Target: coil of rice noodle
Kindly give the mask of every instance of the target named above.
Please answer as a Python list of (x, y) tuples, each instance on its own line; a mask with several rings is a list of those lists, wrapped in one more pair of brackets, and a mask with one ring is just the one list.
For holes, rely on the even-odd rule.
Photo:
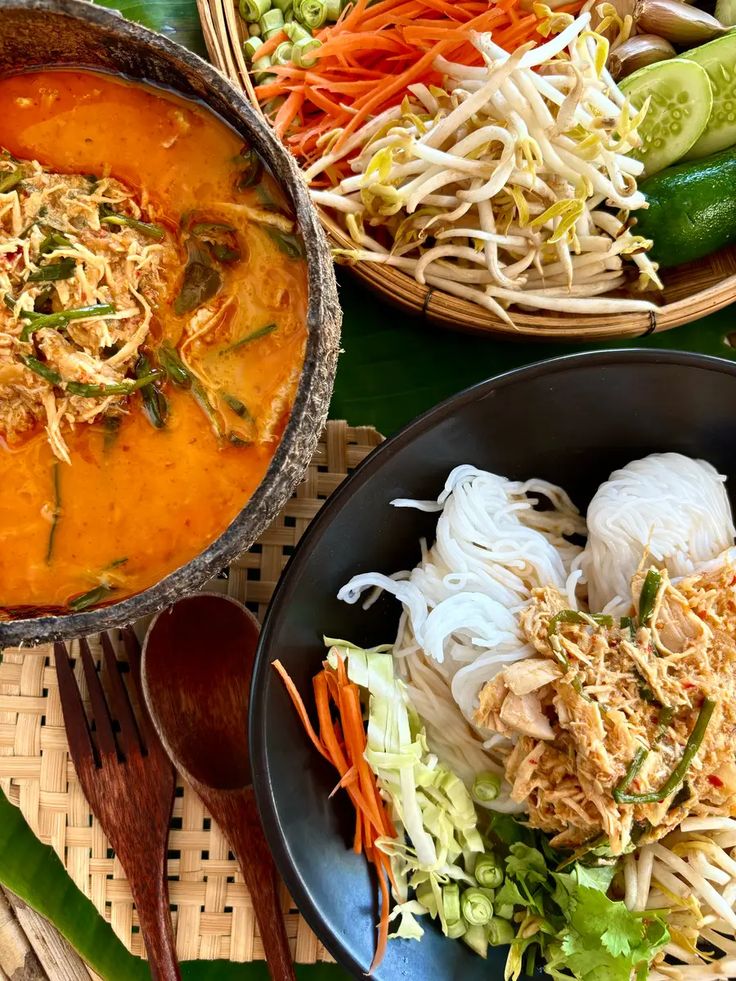
[[(581, 549), (565, 537), (584, 532), (584, 522), (565, 491), (542, 480), (514, 481), (466, 465), (453, 469), (437, 501), (395, 500), (394, 506), (440, 512), (435, 542), (414, 570), (389, 577), (375, 573), (357, 575), (340, 590), (338, 598), (354, 604), (365, 590), (375, 588), (392, 593), (404, 606), (393, 654), (408, 683), (412, 700), (421, 704), (420, 711), (434, 749), (443, 758), (451, 757), (457, 766), (464, 756), (463, 775), (495, 768), (470, 724), (480, 688), (504, 666), (534, 653), (522, 634), (517, 616), (537, 586), (552, 585), (568, 594), (571, 607), (576, 605), (575, 584), (580, 575), (570, 568)], [(493, 803), (496, 809), (520, 810), (502, 795)], [(542, 499), (549, 509), (540, 511), (536, 506)]]
[(724, 478), (709, 463), (676, 453), (651, 454), (615, 471), (594, 495), (587, 512), (588, 542), (576, 564), (587, 581), (589, 609), (623, 615), (631, 610), (631, 580), (645, 557), (666, 568), (672, 578), (689, 575), (717, 558), (733, 544), (735, 531)]

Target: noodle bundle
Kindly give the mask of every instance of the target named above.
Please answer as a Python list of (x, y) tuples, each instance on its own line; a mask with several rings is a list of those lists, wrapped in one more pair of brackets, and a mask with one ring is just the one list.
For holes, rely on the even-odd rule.
[(590, 609), (625, 614), (631, 604), (631, 581), (646, 554), (657, 564), (664, 566), (672, 577), (685, 576), (695, 571), (701, 564), (713, 559), (733, 544), (735, 531), (723, 477), (708, 463), (675, 453), (651, 454), (614, 472), (593, 497), (587, 512), (588, 541), (579, 563), (587, 583)]
[[(434, 746), (439, 755), (466, 758), (457, 764), (460, 772), (468, 772), (468, 761), (473, 760), (475, 771), (494, 768), (476, 735), (465, 720), (471, 720), (480, 688), (503, 667), (534, 653), (521, 634), (518, 615), (534, 589), (550, 582), (569, 593), (574, 604), (574, 584), (581, 573), (571, 573), (571, 565), (581, 550), (564, 537), (584, 531), (584, 522), (564, 490), (541, 480), (514, 481), (468, 466), (453, 469), (437, 501), (394, 500), (394, 506), (440, 511), (436, 542), (415, 569), (392, 577), (371, 573), (356, 576), (339, 591), (338, 598), (354, 604), (366, 588), (377, 587), (397, 597), (404, 606), (394, 653), (410, 684), (411, 698), (421, 698), (421, 713)], [(550, 510), (537, 510), (539, 500), (549, 501)], [(446, 699), (436, 697), (438, 686)], [(456, 716), (458, 705), (464, 718)]]

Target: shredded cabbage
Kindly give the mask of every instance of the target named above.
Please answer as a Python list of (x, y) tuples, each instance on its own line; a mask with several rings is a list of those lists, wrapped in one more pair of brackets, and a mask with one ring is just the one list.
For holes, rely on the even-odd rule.
[(397, 887), (395, 897), (398, 904), (392, 915), (400, 921), (392, 936), (418, 939), (423, 932), (415, 917), (429, 911), (419, 900), (408, 901), (408, 890), (428, 883), (436, 899), (443, 930), (447, 928), (442, 911), (441, 888), (451, 881), (475, 884), (470, 874), (477, 855), (485, 850), (477, 825), (476, 809), (464, 783), (428, 749), (424, 726), (408, 700), (406, 685), (394, 676), (394, 666), (389, 647), (364, 650), (343, 641), (324, 639), (329, 646), (328, 661), (334, 669), (339, 657), (345, 661), (349, 679), (366, 692), (368, 714), (366, 759), (373, 771), (397, 829), (397, 839), (382, 838), (376, 843), (390, 858)]

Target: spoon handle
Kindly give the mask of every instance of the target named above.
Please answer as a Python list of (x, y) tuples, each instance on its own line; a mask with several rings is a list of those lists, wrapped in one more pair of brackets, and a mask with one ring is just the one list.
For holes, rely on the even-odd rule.
[(261, 824), (252, 788), (248, 787), (242, 790), (225, 792), (200, 789), (206, 804), (227, 837), (238, 862), (251, 895), (269, 970), (274, 981), (295, 981), (295, 973), (284, 923), (283, 911), (279, 897), (279, 880)]

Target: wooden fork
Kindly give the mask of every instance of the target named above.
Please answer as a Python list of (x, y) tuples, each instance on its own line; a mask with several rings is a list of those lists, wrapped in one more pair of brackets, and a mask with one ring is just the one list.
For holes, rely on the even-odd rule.
[(133, 685), (136, 689), (138, 708), (137, 716), (109, 636), (101, 635), (104, 667), (104, 688), (97, 671), (86, 639), (80, 639), (80, 652), (91, 704), (91, 717), (88, 721), (65, 644), (55, 643), (55, 658), (60, 697), (71, 755), (81, 787), (126, 873), (136, 907), (153, 981), (180, 981), (170, 914), (166, 868), (168, 831), (175, 790), (175, 772), (150, 721), (140, 689), (140, 648), (133, 630), (127, 627), (123, 633)]

